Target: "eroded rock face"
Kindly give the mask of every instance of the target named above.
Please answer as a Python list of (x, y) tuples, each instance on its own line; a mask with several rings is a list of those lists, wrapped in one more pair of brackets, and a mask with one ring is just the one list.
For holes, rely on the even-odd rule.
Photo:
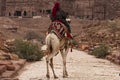
[(115, 63), (120, 65), (120, 50), (115, 50), (111, 52), (111, 54), (106, 57), (107, 59)]
[(16, 61), (14, 60), (0, 60), (0, 80), (17, 80), (19, 79), (13, 77), (17, 76), (18, 72), (25, 64), (26, 60), (20, 59)]
[[(6, 41), (3, 35), (2, 34), (1, 32), (0, 37), (0, 60), (18, 60), (19, 58), (16, 54), (10, 53), (9, 52), (9, 47), (10, 49), (9, 45), (6, 44)], [(9, 43), (10, 45), (10, 42)]]
[(0, 33), (0, 50), (8, 51), (8, 50), (5, 46), (5, 39), (2, 33)]
[(20, 70), (23, 66), (24, 64), (25, 66), (25, 60), (23, 60), (19, 59), (18, 55), (11, 53), (9, 53), (9, 48), (7, 47), (9, 47), (6, 43), (4, 38), (1, 36), (0, 37), (0, 80), (18, 80), (13, 78), (13, 77), (17, 75), (14, 74), (17, 74), (18, 70)]
[(11, 53), (7, 53), (1, 50), (0, 51), (0, 60), (18, 60), (19, 59), (18, 55)]

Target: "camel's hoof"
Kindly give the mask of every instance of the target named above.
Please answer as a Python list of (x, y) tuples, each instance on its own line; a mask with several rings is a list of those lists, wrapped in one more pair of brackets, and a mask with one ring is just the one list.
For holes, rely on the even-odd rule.
[(66, 70), (65, 76), (68, 76), (68, 74)]
[(50, 78), (50, 76), (48, 75), (45, 76), (48, 78)]
[(58, 79), (58, 77), (56, 76), (53, 77), (56, 79)]
[(63, 78), (68, 78), (68, 76), (66, 75), (64, 75)]

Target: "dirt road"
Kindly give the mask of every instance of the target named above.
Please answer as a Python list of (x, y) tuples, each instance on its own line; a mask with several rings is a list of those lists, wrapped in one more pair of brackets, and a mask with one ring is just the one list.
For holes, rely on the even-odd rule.
[[(62, 79), (62, 61), (61, 56), (60, 54), (55, 57), (54, 60), (55, 71), (57, 75), (59, 78), (55, 80), (120, 80), (120, 66), (114, 64), (106, 60), (102, 59), (98, 59), (93, 56), (89, 55), (86, 53), (81, 51), (73, 50), (73, 52), (69, 52), (67, 58), (67, 68), (69, 76), (69, 77), (64, 79), (63, 77)], [(49, 80), (45, 77), (46, 73), (46, 67), (45, 58), (42, 59), (44, 60), (37, 62), (36, 62), (26, 66), (24, 69), (24, 71), (17, 77), (21, 80)], [(52, 70), (51, 72), (50, 70), (51, 76), (50, 80), (53, 80)]]

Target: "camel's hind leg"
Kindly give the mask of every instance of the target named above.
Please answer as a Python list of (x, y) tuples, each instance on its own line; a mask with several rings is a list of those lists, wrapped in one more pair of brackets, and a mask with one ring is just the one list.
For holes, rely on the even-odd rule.
[(64, 53), (62, 49), (61, 52), (61, 53), (63, 61), (63, 78), (67, 78), (68, 76), (67, 70), (66, 67), (66, 57), (68, 52), (68, 48)]
[(49, 67), (48, 63), (49, 65), (49, 61), (46, 57), (46, 61), (47, 71), (46, 77), (49, 78), (50, 78), (49, 71)]
[(50, 61), (50, 65), (53, 72), (53, 74), (55, 79), (58, 78), (55, 73), (54, 70), (53, 62), (53, 58), (51, 58)]
[(49, 64), (48, 66), (50, 60), (50, 65), (53, 72), (54, 78), (58, 78), (55, 73), (53, 63), (53, 58), (57, 53), (56, 51), (56, 54), (52, 54), (48, 55), (46, 59), (47, 67), (47, 72), (46, 77), (49, 78), (50, 78), (49, 71)]

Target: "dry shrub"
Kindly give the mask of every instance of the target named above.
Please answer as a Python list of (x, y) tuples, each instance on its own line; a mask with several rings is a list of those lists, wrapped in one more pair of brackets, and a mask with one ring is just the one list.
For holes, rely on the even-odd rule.
[(108, 46), (107, 46), (103, 44), (93, 50), (92, 53), (94, 55), (98, 58), (105, 58), (107, 54), (108, 55), (109, 54), (108, 50), (109, 50)]
[(43, 53), (38, 47), (38, 46), (29, 42), (27, 42), (20, 40), (15, 40), (14, 44), (16, 49), (15, 48), (15, 52), (20, 58), (27, 59), (27, 61), (36, 61), (41, 60), (42, 56), (43, 58)]

